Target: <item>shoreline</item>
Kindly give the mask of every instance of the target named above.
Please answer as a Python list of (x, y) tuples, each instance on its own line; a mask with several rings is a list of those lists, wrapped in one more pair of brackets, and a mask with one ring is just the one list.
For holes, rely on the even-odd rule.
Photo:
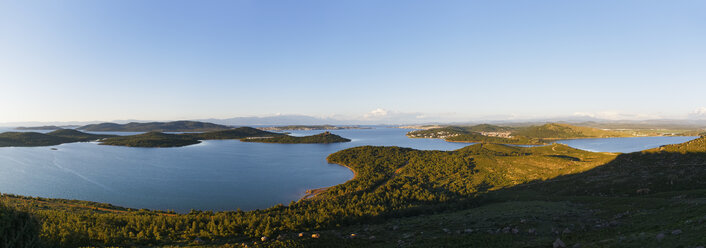
[(357, 178), (358, 177), (358, 173), (350, 167), (346, 165), (342, 164), (334, 163), (329, 162), (327, 158), (327, 162), (330, 164), (333, 164), (344, 167), (350, 170), (354, 174), (352, 178), (342, 183), (330, 186), (318, 188), (310, 189), (305, 190), (305, 195), (298, 200), (299, 201), (312, 199), (321, 194), (325, 192), (330, 188), (347, 183)]

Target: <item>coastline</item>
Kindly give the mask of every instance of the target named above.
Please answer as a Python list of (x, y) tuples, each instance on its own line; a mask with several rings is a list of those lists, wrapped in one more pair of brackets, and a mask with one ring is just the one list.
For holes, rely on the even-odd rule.
[(307, 189), (304, 196), (303, 197), (299, 199), (299, 201), (312, 199), (321, 194), (325, 192), (330, 188), (347, 183), (351, 181), (357, 179), (358, 175), (357, 171), (346, 165), (337, 163), (333, 163), (329, 162), (327, 157), (327, 162), (331, 163), (329, 164), (334, 164), (347, 168), (354, 173), (354, 176), (350, 179), (342, 183), (330, 186), (318, 188), (311, 189)]

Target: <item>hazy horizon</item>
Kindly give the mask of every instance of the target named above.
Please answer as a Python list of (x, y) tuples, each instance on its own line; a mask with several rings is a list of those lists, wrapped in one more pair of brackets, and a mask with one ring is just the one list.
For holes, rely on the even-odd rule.
[(443, 2), (421, 1), (300, 1), (292, 2), (230, 1), (189, 2), (185, 1), (6, 1), (0, 2), (0, 85), (0, 123), (113, 121), (118, 120), (192, 120), (249, 116), (303, 115), (326, 119), (372, 123), (414, 123), (565, 118), (593, 118), (613, 120), (680, 119), (706, 119), (706, 70), (706, 20), (702, 14), (706, 1), (647, 2), (643, 1), (518, 1), (496, 2), (452, 1)]

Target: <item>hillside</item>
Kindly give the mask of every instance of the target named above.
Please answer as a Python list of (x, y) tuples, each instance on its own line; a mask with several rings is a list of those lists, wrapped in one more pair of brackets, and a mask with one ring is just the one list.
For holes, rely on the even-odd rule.
[(240, 141), (249, 142), (274, 143), (292, 144), (313, 143), (325, 144), (332, 143), (349, 142), (352, 140), (327, 132), (323, 133), (309, 136), (305, 136), (301, 137), (285, 135), (270, 137), (256, 137), (243, 139)]
[[(312, 198), (263, 210), (220, 212), (216, 213), (196, 211), (186, 214), (128, 209), (97, 203), (11, 196), (2, 196), (2, 203), (13, 208), (24, 209), (42, 222), (41, 238), (45, 244), (64, 247), (89, 246), (169, 246), (231, 247), (237, 244), (259, 247), (553, 247), (641, 247), (695, 247), (706, 244), (703, 234), (706, 230), (706, 185), (702, 179), (706, 177), (706, 137), (683, 144), (665, 147), (663, 151), (649, 151), (624, 154), (596, 153), (579, 150), (558, 144), (529, 148), (490, 144), (476, 144), (454, 151), (421, 151), (407, 148), (367, 146), (351, 148), (329, 155), (328, 161), (347, 166), (356, 172), (356, 177), (345, 183), (335, 186)], [(260, 241), (262, 236), (269, 237), (265, 242)]]
[(19, 147), (51, 146), (67, 143), (92, 141), (110, 137), (114, 135), (97, 135), (85, 133), (79, 131), (68, 129), (61, 129), (46, 134), (34, 132), (10, 132), (0, 133), (0, 147), (11, 147), (9, 146)]
[(231, 127), (206, 122), (188, 121), (175, 121), (173, 122), (157, 122), (141, 123), (133, 122), (125, 124), (108, 123), (94, 124), (83, 126), (76, 129), (80, 130), (91, 131), (99, 131), (128, 132), (202, 132), (224, 130), (231, 129)]

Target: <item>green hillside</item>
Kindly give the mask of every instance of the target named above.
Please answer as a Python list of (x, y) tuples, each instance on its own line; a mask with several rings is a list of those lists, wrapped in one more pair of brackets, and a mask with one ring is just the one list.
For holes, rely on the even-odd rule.
[(351, 140), (328, 132), (324, 132), (324, 133), (308, 136), (299, 137), (295, 136), (284, 135), (269, 137), (264, 137), (245, 138), (240, 141), (249, 142), (275, 143), (293, 144), (310, 143), (315, 143), (326, 144), (331, 143), (350, 142)]
[(171, 122), (157, 122), (141, 123), (133, 122), (125, 124), (106, 123), (86, 125), (78, 128), (79, 130), (92, 131), (103, 131), (126, 132), (202, 132), (224, 130), (231, 129), (230, 127), (211, 123), (192, 121), (175, 121)]

